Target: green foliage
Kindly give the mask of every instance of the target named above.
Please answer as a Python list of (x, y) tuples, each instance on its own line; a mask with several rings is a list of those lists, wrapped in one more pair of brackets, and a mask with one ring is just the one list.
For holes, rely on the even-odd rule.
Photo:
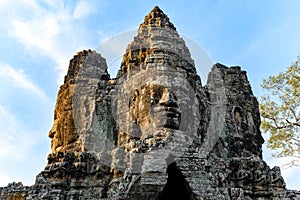
[(272, 149), (275, 153), (272, 155), (279, 157), (294, 157), (294, 159), (289, 165), (300, 165), (300, 72), (299, 61), (295, 61), (284, 73), (280, 73), (276, 76), (271, 76), (267, 79), (263, 80), (262, 87), (268, 92), (262, 96), (260, 106), (260, 111), (262, 118), (262, 122), (261, 127), (264, 132), (270, 134), (270, 137), (267, 143), (268, 148)]

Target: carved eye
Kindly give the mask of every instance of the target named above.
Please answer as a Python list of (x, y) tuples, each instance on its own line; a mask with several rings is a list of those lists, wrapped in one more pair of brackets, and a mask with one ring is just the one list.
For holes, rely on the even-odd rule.
[(151, 102), (151, 106), (156, 104), (156, 102), (154, 98), (152, 96), (150, 102)]
[(151, 106), (158, 104), (159, 100), (157, 98), (151, 97), (151, 101), (149, 102), (151, 102)]

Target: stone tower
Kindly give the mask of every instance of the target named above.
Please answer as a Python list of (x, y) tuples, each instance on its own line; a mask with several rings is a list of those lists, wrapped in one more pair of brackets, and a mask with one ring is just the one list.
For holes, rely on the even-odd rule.
[(98, 53), (90, 50), (77, 53), (71, 61), (64, 83), (59, 90), (54, 113), (54, 123), (50, 133), (52, 154), (48, 155), (48, 162), (44, 170), (37, 175), (35, 184), (30, 187), (24, 187), (20, 184), (11, 184), (5, 188), (0, 188), (0, 199), (103, 199), (170, 200), (253, 199), (300, 199), (299, 192), (287, 190), (279, 167), (270, 168), (262, 159), (262, 145), (264, 141), (260, 131), (260, 118), (257, 99), (253, 94), (245, 72), (239, 67), (227, 67), (218, 63), (213, 66), (206, 83), (203, 87), (188, 48), (174, 26), (160, 8), (155, 7), (145, 18), (132, 42), (128, 46), (124, 55), (116, 78), (110, 78), (105, 59)]

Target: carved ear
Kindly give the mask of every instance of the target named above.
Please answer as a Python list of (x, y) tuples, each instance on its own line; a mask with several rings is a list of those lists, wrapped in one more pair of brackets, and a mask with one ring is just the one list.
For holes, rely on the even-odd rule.
[(132, 94), (129, 100), (128, 105), (129, 107), (133, 105), (135, 103), (139, 96), (139, 91), (137, 90), (135, 90)]
[(138, 115), (138, 107), (139, 91), (137, 90), (135, 90), (131, 96), (129, 100), (129, 104), (128, 102), (129, 107), (129, 111), (132, 122), (133, 120), (136, 124), (137, 123)]

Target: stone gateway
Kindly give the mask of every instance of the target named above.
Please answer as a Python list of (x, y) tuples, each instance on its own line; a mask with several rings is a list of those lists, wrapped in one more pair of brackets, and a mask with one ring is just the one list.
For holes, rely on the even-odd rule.
[(206, 85), (202, 85), (201, 80), (196, 71), (196, 67), (187, 47), (174, 26), (160, 8), (156, 7), (146, 17), (139, 27), (137, 35), (126, 49), (116, 78), (110, 78), (105, 59), (95, 51), (87, 50), (77, 53), (71, 61), (64, 82), (58, 93), (54, 114), (54, 124), (49, 133), (52, 153), (47, 158), (48, 162), (44, 170), (36, 176), (36, 182), (31, 186), (24, 186), (20, 183), (12, 183), (0, 189), (0, 199), (37, 199), (52, 199), (155, 200), (244, 200), (250, 199), (265, 200), (300, 199), (300, 192), (287, 190), (279, 167), (270, 168), (262, 158), (262, 146), (264, 142), (260, 130), (260, 117), (257, 100), (252, 91), (245, 71), (238, 67), (227, 67), (218, 63), (212, 66)]

